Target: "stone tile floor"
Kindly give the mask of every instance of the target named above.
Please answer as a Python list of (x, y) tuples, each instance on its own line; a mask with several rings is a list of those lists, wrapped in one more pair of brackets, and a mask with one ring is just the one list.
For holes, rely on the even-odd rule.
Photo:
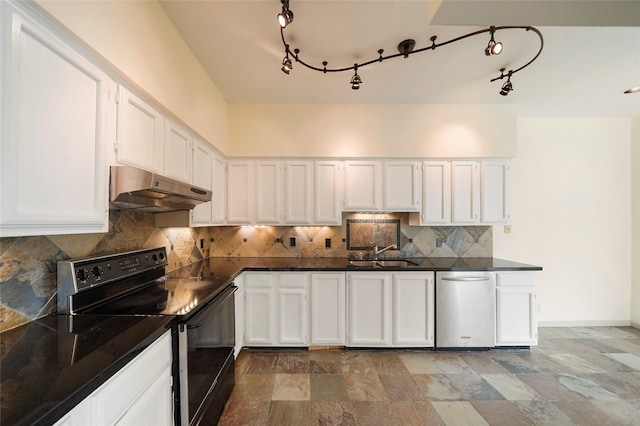
[(493, 350), (485, 352), (436, 352), (432, 350), (339, 350), (313, 351), (289, 349), (269, 350), (242, 350), (236, 363), (236, 386), (218, 425), (523, 425), (640, 425), (640, 330), (629, 327), (578, 327), (574, 328), (540, 328), (540, 344), (528, 350)]

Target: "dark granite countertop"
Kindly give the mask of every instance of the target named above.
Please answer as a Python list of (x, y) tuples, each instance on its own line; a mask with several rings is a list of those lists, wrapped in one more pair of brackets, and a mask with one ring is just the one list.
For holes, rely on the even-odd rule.
[(52, 424), (72, 409), (86, 397), (169, 329), (174, 319), (170, 316), (143, 317), (139, 316), (120, 317), (98, 316), (62, 316), (51, 315), (4, 332), (0, 336), (0, 425)]
[[(51, 315), (0, 334), (0, 424), (14, 425), (31, 424), (51, 424), (63, 416), (171, 327), (174, 316), (61, 316)], [(474, 270), (505, 271), (540, 271), (542, 267), (494, 258), (410, 258), (416, 266), (377, 268), (351, 266), (348, 258), (274, 258), (256, 257), (232, 258), (212, 257), (168, 273), (169, 277), (197, 277), (203, 279), (231, 280), (243, 271), (456, 271)]]
[(404, 259), (414, 262), (416, 266), (375, 268), (369, 267), (356, 267), (349, 264), (349, 258), (321, 258), (249, 257), (235, 258), (211, 257), (172, 272), (168, 275), (179, 277), (193, 277), (222, 279), (227, 278), (232, 278), (244, 271), (370, 271), (467, 271), (475, 270), (492, 271), (540, 271), (543, 267), (494, 258), (410, 258)]

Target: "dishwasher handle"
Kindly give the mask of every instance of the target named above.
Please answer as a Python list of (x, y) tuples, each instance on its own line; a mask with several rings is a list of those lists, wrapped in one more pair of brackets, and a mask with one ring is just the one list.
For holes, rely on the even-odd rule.
[(488, 277), (474, 277), (470, 276), (472, 277), (441, 277), (441, 280), (446, 281), (468, 282), (475, 281), (473, 282), (482, 281), (488, 281), (492, 278)]

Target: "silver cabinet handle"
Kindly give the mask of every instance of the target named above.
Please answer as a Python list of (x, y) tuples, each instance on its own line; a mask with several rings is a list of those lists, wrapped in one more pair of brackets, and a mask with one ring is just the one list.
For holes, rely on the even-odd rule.
[(442, 277), (441, 279), (444, 281), (486, 281), (490, 280), (490, 277)]

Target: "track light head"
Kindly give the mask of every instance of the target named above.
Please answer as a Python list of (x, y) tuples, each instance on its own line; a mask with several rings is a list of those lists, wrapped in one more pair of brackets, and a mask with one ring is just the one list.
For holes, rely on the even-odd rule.
[(289, 0), (281, 0), (283, 7), (281, 12), (277, 15), (277, 19), (280, 26), (284, 28), (292, 22), (294, 18), (293, 12), (289, 8)]
[(491, 35), (490, 40), (486, 48), (485, 49), (485, 55), (488, 56), (499, 55), (501, 52), (503, 48), (503, 44), (500, 42), (495, 42), (494, 36), (495, 28), (496, 27), (491, 26), (490, 29), (490, 33)]
[(350, 82), (352, 90), (359, 90), (361, 84), (363, 83), (361, 78), (358, 74), (357, 72), (358, 68), (357, 64), (354, 65), (354, 70), (355, 72)]
[(292, 62), (290, 58), (288, 56), (288, 52), (287, 55), (283, 58), (281, 71), (288, 75), (292, 69)]
[(495, 42), (492, 38), (485, 49), (485, 55), (488, 56), (499, 55), (503, 49), (503, 44), (500, 42)]
[(507, 96), (509, 93), (509, 92), (514, 90), (511, 82), (510, 81), (510, 76), (507, 81), (503, 84), (501, 89), (499, 93), (503, 96)]

